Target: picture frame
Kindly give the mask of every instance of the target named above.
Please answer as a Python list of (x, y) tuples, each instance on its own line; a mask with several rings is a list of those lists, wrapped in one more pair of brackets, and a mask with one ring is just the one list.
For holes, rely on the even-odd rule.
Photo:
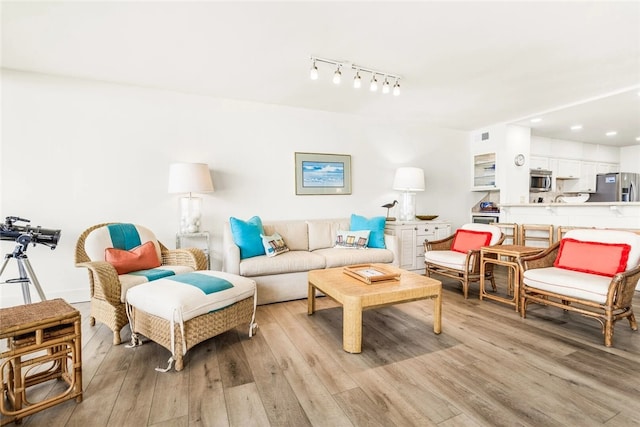
[(351, 156), (343, 154), (309, 153), (299, 152), (295, 152), (295, 165), (296, 195), (351, 195)]

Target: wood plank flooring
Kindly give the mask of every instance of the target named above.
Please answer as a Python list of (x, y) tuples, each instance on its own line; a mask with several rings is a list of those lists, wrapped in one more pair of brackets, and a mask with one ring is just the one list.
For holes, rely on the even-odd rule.
[[(260, 306), (257, 311), (258, 333), (249, 340), (244, 327), (223, 334), (196, 346), (187, 353), (183, 372), (156, 373), (155, 367), (165, 367), (170, 352), (150, 341), (133, 349), (112, 345), (112, 334), (104, 325), (88, 326), (89, 303), (74, 304), (83, 314), (83, 364), (84, 402), (69, 401), (24, 419), (23, 426), (419, 426), (640, 426), (640, 332), (632, 332), (627, 321), (617, 322), (613, 348), (605, 348), (598, 322), (556, 309), (534, 306), (523, 320), (510, 306), (490, 301), (479, 301), (477, 285), (472, 285), (469, 299), (464, 301), (458, 283), (444, 280), (443, 333), (435, 336), (432, 331), (433, 302), (428, 300), (366, 311), (363, 317), (363, 353), (353, 355), (342, 351), (342, 311), (334, 301), (319, 297), (315, 315), (307, 316), (306, 300)], [(34, 401), (61, 389), (62, 383), (53, 381), (29, 389)], [(635, 299), (635, 312), (640, 314), (640, 292)], [(125, 342), (131, 337), (127, 326), (122, 335)]]

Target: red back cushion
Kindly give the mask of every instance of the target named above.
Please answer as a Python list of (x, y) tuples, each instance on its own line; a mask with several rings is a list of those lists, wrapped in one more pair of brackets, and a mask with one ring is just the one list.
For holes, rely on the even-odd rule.
[(149, 241), (128, 251), (114, 248), (109, 248), (105, 249), (105, 260), (114, 266), (118, 274), (125, 274), (134, 271), (149, 269), (159, 267), (161, 263), (158, 257), (154, 243)]
[(605, 276), (612, 276), (617, 273), (625, 271), (631, 246), (624, 243), (608, 243), (576, 240), (571, 238), (566, 238), (561, 240), (558, 254), (554, 264), (555, 267)]
[(481, 246), (486, 246), (490, 243), (492, 236), (491, 232), (478, 231), (472, 230), (458, 229), (455, 235), (452, 243), (451, 250), (463, 253), (466, 253), (470, 250), (478, 250)]

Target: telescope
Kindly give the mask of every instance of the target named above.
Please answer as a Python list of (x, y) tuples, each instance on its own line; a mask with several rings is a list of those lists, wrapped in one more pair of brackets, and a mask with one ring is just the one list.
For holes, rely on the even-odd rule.
[[(3, 224), (0, 224), (0, 240), (12, 240), (17, 242), (25, 251), (29, 243), (38, 244), (42, 244), (51, 248), (52, 250), (56, 248), (61, 234), (61, 230), (43, 228), (39, 226), (33, 227), (29, 225), (30, 220), (14, 216), (8, 216)], [(15, 222), (22, 222), (26, 225), (19, 225)]]
[[(10, 259), (16, 259), (19, 273), (19, 278), (10, 279), (0, 283), (1, 284), (21, 284), (23, 297), (25, 304), (31, 304), (31, 299), (29, 287), (32, 281), (40, 297), (41, 301), (45, 301), (46, 298), (27, 256), (26, 251), (30, 243), (37, 244), (41, 244), (50, 247), (52, 250), (56, 248), (62, 230), (46, 229), (39, 226), (33, 227), (28, 224), (30, 220), (14, 216), (8, 216), (3, 224), (0, 224), (0, 240), (12, 240), (18, 243), (13, 252), (5, 255), (5, 259), (0, 270), (1, 277)], [(26, 225), (17, 225), (16, 222), (22, 222)]]

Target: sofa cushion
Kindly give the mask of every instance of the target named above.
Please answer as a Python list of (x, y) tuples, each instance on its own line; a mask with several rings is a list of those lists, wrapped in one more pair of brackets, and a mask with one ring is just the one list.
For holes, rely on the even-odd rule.
[(493, 235), (487, 231), (480, 231), (460, 229), (456, 231), (451, 247), (451, 250), (457, 252), (466, 253), (470, 250), (479, 250), (480, 247), (488, 245)]
[(305, 221), (271, 221), (269, 222), (263, 222), (264, 234), (269, 235), (276, 233), (280, 234), (286, 243), (287, 247), (291, 250), (308, 250), (309, 246), (307, 225)]
[(366, 249), (369, 238), (370, 232), (369, 230), (353, 231), (347, 231), (339, 230), (337, 233), (334, 247), (338, 248), (349, 249)]
[(352, 214), (350, 224), (350, 231), (370, 230), (370, 235), (368, 245), (367, 247), (383, 249), (385, 248), (384, 235), (384, 230), (386, 222), (386, 218), (382, 216), (374, 217), (368, 219), (360, 215)]
[(595, 229), (576, 229), (574, 230), (570, 230), (565, 234), (564, 238), (570, 238), (582, 241), (591, 241), (609, 243), (625, 243), (631, 246), (625, 270), (626, 272), (640, 264), (640, 235), (629, 231), (617, 230)]
[(325, 248), (314, 251), (312, 253), (322, 256), (326, 261), (326, 268), (339, 267), (349, 265), (369, 263), (388, 263), (392, 262), (394, 256), (392, 251), (385, 249), (368, 248), (363, 250), (345, 250), (341, 248)]
[(310, 220), (306, 221), (308, 228), (308, 250), (312, 251), (323, 248), (330, 248), (334, 246), (336, 235), (339, 230), (349, 230), (349, 219), (331, 219), (329, 220)]
[(580, 299), (591, 301), (602, 304), (606, 302), (607, 294), (611, 278), (603, 276), (553, 267), (547, 267), (528, 270), (524, 272), (523, 279), (523, 283), (528, 286), (538, 289), (556, 293)]
[(623, 243), (611, 243), (582, 241), (569, 238), (565, 238), (561, 240), (557, 257), (554, 263), (554, 267), (612, 277), (614, 275), (625, 270), (630, 250), (630, 245)]
[(149, 241), (145, 243), (129, 250), (110, 248), (105, 248), (105, 260), (113, 265), (119, 275), (139, 270), (151, 269), (160, 266), (161, 262), (158, 256), (153, 242)]
[[(425, 252), (425, 261), (431, 263), (458, 270), (464, 270), (467, 255), (464, 253), (448, 250), (436, 250)], [(470, 265), (470, 269), (474, 266)]]
[(265, 255), (265, 252), (260, 235), (264, 232), (261, 220), (257, 215), (248, 220), (244, 221), (234, 217), (230, 217), (230, 224), (233, 240), (240, 249), (240, 255), (241, 259), (253, 257), (261, 255)]
[(290, 251), (280, 234), (277, 232), (271, 235), (267, 235), (261, 234), (263, 244), (267, 257), (273, 257), (278, 255)]
[(290, 251), (275, 257), (270, 258), (265, 256), (260, 256), (242, 260), (240, 263), (240, 275), (249, 277), (256, 276), (290, 273), (325, 268), (325, 260), (322, 256), (306, 251)]
[(465, 230), (470, 230), (482, 232), (490, 232), (492, 235), (489, 245), (495, 245), (500, 239), (502, 235), (502, 232), (500, 228), (494, 225), (489, 224), (473, 223), (467, 223), (459, 228)]

